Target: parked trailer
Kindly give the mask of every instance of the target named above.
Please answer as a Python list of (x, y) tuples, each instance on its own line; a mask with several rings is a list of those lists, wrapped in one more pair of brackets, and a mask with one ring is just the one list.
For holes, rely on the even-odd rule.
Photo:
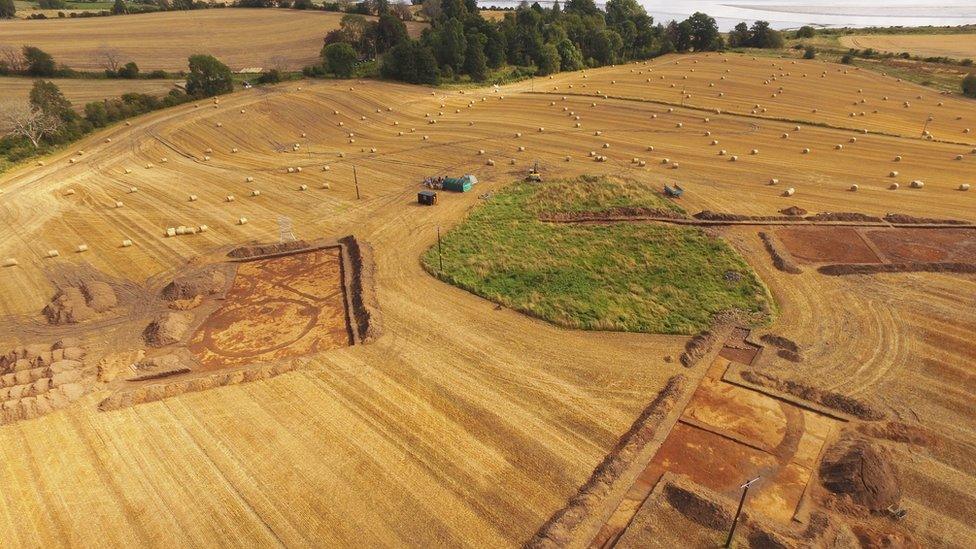
[(425, 191), (419, 191), (417, 200), (419, 204), (431, 206), (436, 205), (437, 201), (437, 193), (434, 191), (423, 190)]
[(455, 192), (465, 192), (470, 191), (473, 186), (477, 183), (476, 177), (472, 175), (467, 175), (458, 178), (450, 177), (445, 178), (442, 183), (442, 189)]

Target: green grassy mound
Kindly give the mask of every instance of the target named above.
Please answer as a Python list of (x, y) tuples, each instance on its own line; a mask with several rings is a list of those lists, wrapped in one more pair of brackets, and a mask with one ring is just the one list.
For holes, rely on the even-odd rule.
[(585, 329), (682, 334), (694, 334), (708, 327), (714, 314), (735, 310), (743, 312), (760, 322), (768, 318), (773, 305), (769, 293), (751, 269), (727, 243), (696, 228), (636, 223), (594, 224), (545, 223), (538, 216), (552, 212), (577, 212), (632, 208), (673, 210), (677, 207), (638, 182), (582, 178), (538, 184), (516, 182), (473, 210), (467, 219), (442, 238), (443, 272), (438, 273), (438, 251), (435, 245), (421, 258), (426, 269), (446, 281), (498, 303), (563, 326)]

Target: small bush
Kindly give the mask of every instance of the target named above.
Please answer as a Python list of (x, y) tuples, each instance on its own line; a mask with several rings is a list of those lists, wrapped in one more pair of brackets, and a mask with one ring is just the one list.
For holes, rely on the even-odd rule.
[(976, 73), (969, 73), (963, 80), (961, 85), (963, 94), (969, 97), (976, 98)]
[(811, 47), (806, 47), (804, 53), (803, 58), (806, 59), (814, 59), (816, 56), (816, 52), (815, 48)]

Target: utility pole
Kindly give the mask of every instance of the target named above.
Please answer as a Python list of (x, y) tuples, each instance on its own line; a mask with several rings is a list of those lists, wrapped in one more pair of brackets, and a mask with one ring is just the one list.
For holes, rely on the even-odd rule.
[(762, 477), (757, 477), (741, 485), (742, 493), (734, 519), (727, 539), (724, 545), (726, 549), (730, 548), (739, 517), (741, 513), (747, 493), (751, 485), (760, 479)]
[(437, 229), (438, 252), (439, 266), (439, 276), (443, 271), (443, 263), (442, 256), (441, 237), (440, 228), (438, 224)]
[(358, 177), (355, 165), (353, 165), (354, 178), (357, 197), (357, 200), (361, 198), (360, 193), (360, 191), (358, 181)]
[(930, 112), (929, 114), (926, 118), (925, 125), (924, 123), (923, 128), (922, 135), (924, 136), (927, 129), (927, 127), (929, 123), (933, 117), (932, 116)]

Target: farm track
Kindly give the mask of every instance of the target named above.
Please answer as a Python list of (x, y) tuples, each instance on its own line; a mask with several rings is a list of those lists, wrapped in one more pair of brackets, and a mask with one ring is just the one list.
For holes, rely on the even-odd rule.
[[(564, 330), (496, 306), (426, 275), (418, 257), (479, 202), (478, 195), (501, 188), (539, 161), (546, 178), (610, 172), (655, 182), (681, 182), (687, 209), (767, 216), (793, 204), (808, 210), (904, 214), (976, 222), (976, 195), (954, 190), (972, 179), (974, 155), (959, 145), (821, 127), (714, 114), (651, 103), (523, 93), (531, 86), (626, 86), (668, 102), (675, 82), (702, 96), (734, 65), (718, 107), (738, 112), (762, 101), (770, 116), (798, 119), (820, 104), (815, 120), (837, 125), (861, 86), (873, 100), (890, 93), (889, 105), (862, 119), (877, 132), (908, 133), (934, 110), (933, 134), (955, 139), (976, 122), (974, 103), (823, 63), (798, 61), (794, 72), (829, 73), (774, 99), (762, 82), (776, 67), (742, 56), (692, 55), (577, 73), (489, 90), (449, 92), (378, 82), (294, 82), (160, 111), (105, 130), (58, 154), (0, 177), (0, 258), (15, 257), (21, 265), (0, 270), (0, 350), (41, 339), (38, 313), (53, 292), (48, 272), (84, 265), (125, 281), (158, 284), (192, 260), (233, 244), (278, 241), (280, 216), (292, 220), (295, 237), (313, 239), (353, 233), (375, 250), (377, 298), (385, 327), (378, 341), (301, 358), (299, 370), (268, 380), (189, 394), (111, 412), (96, 412), (97, 394), (42, 418), (1, 427), (0, 538), (24, 545), (210, 544), (219, 537), (230, 545), (338, 545), (519, 546), (576, 491), (678, 366), (687, 337)], [(976, 509), (965, 496), (949, 503), (938, 494), (947, 485), (976, 489), (971, 449), (976, 447), (969, 365), (976, 351), (968, 335), (976, 326), (976, 278), (936, 273), (827, 277), (810, 270), (791, 276), (773, 268), (753, 226), (712, 227), (730, 240), (769, 285), (781, 312), (769, 330), (800, 344), (803, 363), (770, 362), (767, 367), (823, 388), (879, 401), (895, 418), (917, 418), (947, 441), (942, 449), (916, 454), (907, 469), (930, 484), (913, 486), (906, 498), (912, 510), (905, 524), (930, 544), (970, 545), (976, 533), (953, 505)], [(424, 209), (413, 202), (423, 176), (469, 172), (481, 180), (474, 193), (442, 194), (439, 206)], [(93, 360), (139, 350), (140, 342), (124, 338), (125, 318), (108, 333), (87, 333)], [(164, 238), (165, 227), (208, 224), (205, 234)], [(893, 168), (901, 182), (925, 178), (924, 189), (889, 191)], [(668, 78), (649, 85), (637, 72), (648, 66)], [(605, 164), (588, 159), (591, 149), (609, 157)], [(362, 198), (357, 200), (351, 166), (356, 166)], [(717, 153), (720, 147), (740, 156), (736, 163)], [(42, 258), (48, 249), (62, 250), (59, 259)], [(921, 94), (907, 110), (899, 101)], [(83, 241), (90, 251), (71, 253)]]

